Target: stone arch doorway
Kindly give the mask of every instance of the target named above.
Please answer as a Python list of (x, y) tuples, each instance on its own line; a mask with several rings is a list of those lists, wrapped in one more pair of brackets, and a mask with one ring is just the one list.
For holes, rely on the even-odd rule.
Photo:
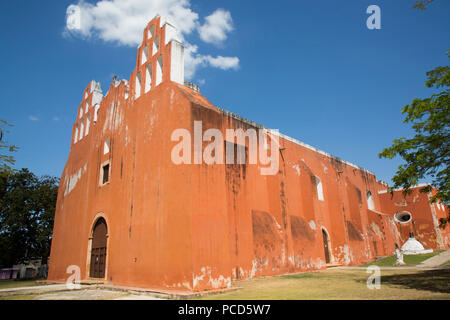
[(107, 228), (107, 224), (104, 218), (100, 217), (96, 222), (93, 229), (92, 233), (91, 244), (90, 267), (90, 278), (104, 279), (106, 274), (106, 263), (108, 230)]
[(323, 241), (324, 251), (325, 256), (326, 264), (330, 264), (332, 255), (331, 254), (331, 247), (329, 235), (327, 231), (323, 228), (321, 228), (322, 230)]

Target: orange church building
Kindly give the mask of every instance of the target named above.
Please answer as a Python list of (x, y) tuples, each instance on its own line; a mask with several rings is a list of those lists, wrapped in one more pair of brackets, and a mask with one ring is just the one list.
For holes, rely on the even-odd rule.
[[(184, 81), (184, 49), (173, 26), (156, 16), (145, 29), (142, 43), (138, 50), (136, 67), (129, 81), (115, 79), (104, 97), (99, 83), (92, 81), (84, 91), (73, 128), (70, 154), (61, 177), (55, 218), (48, 281), (65, 282), (68, 277), (67, 268), (74, 265), (80, 267), (82, 280), (100, 280), (113, 285), (148, 288), (158, 290), (182, 290), (191, 292), (230, 287), (232, 280), (324, 269), (334, 265), (360, 265), (377, 257), (392, 255), (397, 242), (401, 247), (412, 231), (426, 249), (450, 249), (450, 233), (437, 227), (439, 218), (447, 216), (444, 205), (429, 203), (429, 195), (417, 191), (405, 198), (400, 190), (391, 195), (386, 184), (377, 180), (373, 173), (301, 142), (212, 105), (199, 91), (196, 86)], [(252, 162), (251, 134), (240, 140), (228, 135), (232, 130), (242, 132), (262, 132), (261, 148), (277, 165), (271, 174), (261, 173), (272, 164), (260, 159)], [(229, 161), (222, 163), (202, 159), (202, 155), (209, 146), (208, 133), (217, 138), (220, 132), (225, 138), (215, 144), (214, 158), (224, 151), (232, 150), (232, 160), (241, 154), (243, 161)], [(181, 135), (190, 133), (190, 144)]]

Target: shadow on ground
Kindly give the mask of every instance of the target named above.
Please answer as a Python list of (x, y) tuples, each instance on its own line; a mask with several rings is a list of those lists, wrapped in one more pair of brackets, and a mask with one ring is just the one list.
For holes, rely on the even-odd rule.
[(381, 277), (381, 285), (386, 284), (391, 285), (398, 286), (410, 289), (423, 290), (434, 292), (445, 293), (450, 293), (450, 269), (446, 270), (439, 270), (419, 271), (415, 273), (402, 274), (386, 275)]

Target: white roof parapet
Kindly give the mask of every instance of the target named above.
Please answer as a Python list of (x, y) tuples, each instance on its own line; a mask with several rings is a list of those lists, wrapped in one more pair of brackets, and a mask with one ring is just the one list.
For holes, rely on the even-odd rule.
[[(179, 41), (175, 40), (170, 40), (171, 48), (171, 55), (170, 60), (171, 58), (170, 71), (170, 80), (177, 83), (184, 84), (185, 77), (184, 68), (185, 70), (184, 47)], [(167, 37), (167, 32), (166, 36)]]
[(90, 91), (91, 93), (95, 91), (95, 92), (99, 92), (102, 93), (102, 91), (100, 82), (97, 82), (94, 80), (91, 81)]
[[(423, 184), (414, 185), (416, 186), (412, 186), (408, 189), (424, 188), (423, 187), (431, 186), (431, 184), (427, 183), (421, 183)], [(378, 194), (384, 194), (389, 192), (389, 189), (384, 190), (378, 191)], [(395, 191), (393, 192), (400, 191), (404, 190), (404, 188), (397, 188), (392, 190)]]
[(256, 123), (256, 122), (249, 120), (231, 112), (221, 108), (215, 107), (224, 114), (233, 118), (241, 121), (257, 128), (263, 129), (267, 130), (276, 135), (284, 139), (311, 150), (323, 155), (331, 159), (333, 159), (367, 173), (375, 176), (376, 175), (372, 172), (340, 158), (332, 155), (326, 152), (311, 146), (298, 140), (278, 132)]
[(165, 45), (172, 41), (176, 41), (180, 43), (181, 44), (182, 43), (181, 38), (179, 35), (175, 26), (168, 22), (165, 22), (163, 26), (164, 27), (165, 25)]
[(200, 87), (197, 85), (189, 81), (184, 81), (184, 86), (185, 86), (198, 92), (200, 92)]
[(386, 186), (387, 187), (389, 187), (389, 183), (386, 182), (382, 180), (378, 180), (377, 182)]
[(101, 103), (102, 99), (103, 99), (103, 95), (100, 82), (97, 82), (94, 80), (91, 81), (90, 91), (92, 94), (92, 104), (93, 106), (97, 104)]

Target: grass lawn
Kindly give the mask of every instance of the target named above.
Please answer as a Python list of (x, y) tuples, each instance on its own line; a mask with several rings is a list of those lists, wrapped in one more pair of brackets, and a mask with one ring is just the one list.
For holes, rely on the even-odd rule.
[(2, 289), (6, 289), (23, 287), (36, 286), (41, 285), (43, 284), (38, 284), (37, 285), (36, 280), (23, 280), (25, 281), (17, 280), (0, 280), (0, 290)]
[[(405, 255), (404, 254), (403, 259), (407, 266), (415, 266), (426, 260), (439, 254), (443, 252), (444, 251), (436, 251), (431, 253), (418, 255)], [(383, 267), (394, 267), (394, 265), (396, 261), (396, 256), (394, 255), (392, 256), (373, 261), (362, 266), (362, 267), (366, 267), (372, 265)]]
[(246, 281), (235, 282), (233, 286), (242, 287), (242, 290), (221, 294), (208, 296), (199, 298), (206, 300), (266, 299), (273, 300), (312, 300), (335, 299), (437, 299), (450, 299), (450, 270), (429, 271), (401, 270), (381, 271), (381, 288), (377, 290), (371, 290), (367, 288), (366, 281), (370, 275), (363, 270), (328, 270), (319, 272), (262, 278)]
[(450, 260), (446, 262), (441, 265), (441, 267), (450, 267)]
[[(351, 300), (355, 299), (368, 300), (382, 299), (386, 300), (421, 299), (441, 299), (450, 300), (450, 270), (381, 270), (381, 288), (377, 290), (371, 290), (367, 288), (367, 280), (370, 275), (364, 270), (331, 269), (326, 271), (260, 278), (236, 282), (232, 285), (243, 288), (237, 291), (198, 298), (205, 300), (257, 300), (261, 299), (274, 300), (333, 300), (340, 299)], [(0, 296), (0, 300), (32, 300), (38, 298), (39, 294)]]

